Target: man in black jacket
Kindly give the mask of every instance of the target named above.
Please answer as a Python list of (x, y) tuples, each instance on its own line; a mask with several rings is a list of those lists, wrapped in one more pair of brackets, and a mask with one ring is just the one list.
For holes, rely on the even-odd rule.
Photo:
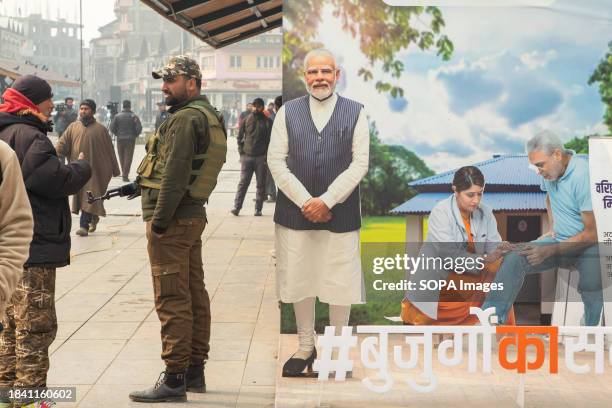
[[(273, 178), (269, 169), (266, 164), (267, 169), (266, 176), (266, 195), (268, 196), (268, 200), (265, 202), (271, 203), (276, 201), (277, 191), (275, 183)], [(282, 106), (282, 95), (280, 95), (275, 98), (273, 105), (274, 106), (273, 110), (274, 114), (270, 116), (271, 120), (274, 121), (276, 114)]]
[(131, 111), (131, 101), (125, 99), (122, 104), (123, 110), (114, 117), (109, 130), (117, 137), (117, 147), (122, 173), (123, 182), (129, 182), (129, 174), (133, 157), (136, 139), (140, 134), (142, 130), (141, 122), (138, 116)]
[(256, 199), (255, 216), (260, 216), (265, 198), (266, 172), (267, 172), (266, 155), (270, 139), (272, 125), (272, 121), (264, 115), (264, 101), (260, 98), (256, 98), (253, 102), (253, 112), (246, 117), (240, 129), (237, 141), (241, 164), (241, 176), (235, 198), (234, 208), (230, 212), (237, 217), (242, 207), (247, 190), (252, 178), (254, 172), (256, 176)]
[(54, 296), (56, 268), (69, 265), (71, 219), (67, 196), (75, 193), (84, 186), (91, 175), (90, 165), (81, 159), (66, 166), (60, 161), (47, 134), (51, 129), (49, 119), (53, 106), (51, 88), (47, 82), (33, 75), (27, 75), (17, 79), (13, 85), (3, 93), (4, 103), (0, 105), (0, 139), (10, 145), (17, 155), (34, 218), (34, 234), (29, 250), (29, 257), (25, 263), (23, 275), (2, 319), (5, 328), (0, 338), (0, 387), (45, 387), (47, 373), (49, 366), (48, 349), (55, 337), (57, 329)]

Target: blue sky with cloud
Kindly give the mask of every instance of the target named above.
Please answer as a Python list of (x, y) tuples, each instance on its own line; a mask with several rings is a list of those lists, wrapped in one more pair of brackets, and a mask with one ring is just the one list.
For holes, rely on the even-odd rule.
[[(367, 62), (359, 50), (358, 42), (347, 33), (338, 33), (336, 20), (329, 9), (325, 11), (318, 39), (334, 52), (341, 56), (346, 85), (343, 94), (363, 102), (371, 120), (375, 121), (384, 141), (403, 145), (419, 154), (429, 166), (439, 171), (489, 158), (494, 154), (522, 152), (522, 147), (529, 136), (542, 129), (551, 129), (565, 140), (586, 134), (608, 132), (602, 123), (604, 109), (596, 87), (586, 84), (590, 75), (607, 50), (607, 43), (612, 40), (612, 3), (606, 0), (556, 0), (550, 8), (442, 8), (447, 33), (455, 45), (455, 53), (450, 61), (444, 62), (433, 51), (423, 52), (414, 46), (397, 56), (405, 63), (405, 74), (394, 83), (404, 89), (404, 98), (395, 98), (375, 92), (373, 83), (364, 83), (356, 73)], [(387, 78), (377, 66), (374, 79)]]

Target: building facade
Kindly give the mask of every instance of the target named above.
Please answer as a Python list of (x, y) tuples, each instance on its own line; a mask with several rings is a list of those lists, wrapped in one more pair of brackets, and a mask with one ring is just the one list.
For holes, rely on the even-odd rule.
[[(114, 6), (116, 19), (108, 24), (99, 28), (100, 36), (90, 41), (90, 70), (88, 74), (90, 81), (87, 91), (100, 105), (105, 105), (109, 102), (120, 102), (126, 99), (132, 100), (132, 109), (141, 116), (144, 123), (153, 122), (155, 115), (155, 98), (152, 93), (154, 85), (150, 80), (152, 69), (167, 59), (171, 52), (178, 53), (182, 47), (193, 46), (179, 28), (168, 22), (138, 0), (116, 0)], [(156, 100), (162, 100), (160, 95)]]
[(203, 45), (196, 50), (195, 55), (200, 65), (205, 83), (205, 92), (216, 107), (223, 111), (226, 122), (229, 128), (236, 128), (239, 113), (245, 110), (246, 104), (258, 97), (264, 99), (265, 103), (272, 102), (282, 91), (282, 63), (281, 59), (282, 43), (282, 34), (280, 30), (273, 30), (217, 50), (207, 45)]
[(116, 0), (115, 7), (116, 20), (100, 28), (100, 36), (90, 42), (90, 65), (88, 94), (92, 95), (99, 105), (110, 101), (117, 102), (126, 99), (132, 100), (132, 108), (141, 118), (145, 125), (152, 125), (157, 111), (156, 103), (162, 101), (161, 81), (151, 78), (151, 72), (162, 67), (172, 55), (187, 54), (199, 62), (203, 74), (203, 91), (215, 106), (224, 113), (228, 127), (235, 126), (239, 113), (245, 109), (246, 104), (257, 96), (269, 101), (281, 93), (282, 85), (281, 79), (282, 73), (281, 59), (282, 35), (280, 30), (275, 30), (224, 48), (216, 50), (160, 16), (137, 0)]
[(14, 60), (21, 60), (21, 51), (26, 41), (23, 30), (23, 24), (19, 21), (13, 18), (9, 17), (0, 16), (0, 58), (4, 58)]
[(22, 29), (26, 40), (20, 51), (21, 58), (34, 65), (43, 66), (60, 74), (69, 80), (80, 80), (81, 48), (81, 41), (79, 37), (79, 24), (71, 23), (62, 18), (56, 21), (45, 19), (39, 14), (33, 14), (27, 17), (19, 17), (13, 18), (22, 24)]
[[(45, 19), (39, 14), (34, 14), (27, 17), (0, 17), (0, 68), (3, 80), (0, 84), (1, 91), (15, 78), (22, 75), (31, 74), (43, 77), (50, 83), (53, 88), (56, 101), (69, 96), (79, 99), (80, 93), (80, 85), (81, 43), (79, 39), (78, 24), (68, 23), (62, 19), (56, 21)], [(87, 72), (88, 57), (84, 51), (83, 60), (84, 72)]]

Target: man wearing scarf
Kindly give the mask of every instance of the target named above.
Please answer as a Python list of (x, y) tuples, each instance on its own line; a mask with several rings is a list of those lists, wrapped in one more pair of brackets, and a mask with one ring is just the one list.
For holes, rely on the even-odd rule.
[[(17, 79), (2, 95), (4, 103), (0, 104), (0, 139), (8, 144), (16, 153), (34, 219), (33, 238), (29, 246), (29, 255), (23, 268), (23, 275), (1, 319), (4, 327), (0, 340), (0, 388), (21, 387), (46, 387), (46, 377), (49, 366), (48, 349), (56, 336), (57, 322), (55, 310), (55, 269), (69, 264), (71, 218), (68, 203), (68, 196), (77, 192), (87, 181), (91, 175), (90, 165), (77, 153), (78, 160), (66, 166), (59, 159), (46, 133), (51, 130), (49, 117), (53, 107), (51, 88), (47, 82), (33, 75), (27, 75)], [(1, 195), (0, 202), (2, 207), (17, 198)], [(32, 234), (28, 230), (23, 234)]]
[(96, 110), (96, 103), (90, 99), (86, 99), (81, 102), (79, 110), (79, 120), (69, 125), (57, 144), (56, 148), (59, 155), (66, 157), (71, 161), (76, 160), (81, 151), (92, 167), (92, 176), (88, 183), (72, 198), (72, 212), (78, 215), (81, 211), (80, 227), (75, 234), (81, 236), (86, 236), (95, 230), (100, 216), (107, 215), (102, 200), (91, 204), (87, 202), (86, 191), (91, 191), (94, 196), (100, 196), (105, 193), (112, 177), (121, 175), (110, 135), (106, 127), (96, 121), (94, 114)]
[(299, 349), (283, 366), (283, 376), (299, 376), (305, 368), (311, 369), (316, 356), (314, 345), (315, 298), (329, 305), (330, 323), (338, 329), (348, 324), (351, 304), (364, 302), (365, 294), (359, 252), (360, 244), (359, 231), (361, 224), (359, 183), (367, 172), (369, 153), (369, 134), (367, 121), (361, 104), (333, 93), (340, 75), (334, 55), (324, 49), (317, 49), (308, 53), (304, 60), (304, 77), (309, 95), (289, 101), (279, 109), (274, 122), (271, 140), (267, 155), (269, 168), (279, 190), (274, 214), (277, 282), (277, 295), (282, 302), (293, 303), (299, 337)]

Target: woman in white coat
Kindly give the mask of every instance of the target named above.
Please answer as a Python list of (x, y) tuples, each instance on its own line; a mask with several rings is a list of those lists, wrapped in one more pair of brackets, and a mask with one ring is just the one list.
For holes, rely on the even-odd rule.
[[(460, 290), (468, 283), (481, 287), (491, 283), (509, 246), (508, 242), (503, 242), (497, 228), (497, 222), (491, 209), (481, 202), (484, 192), (485, 182), (483, 173), (475, 166), (468, 166), (458, 169), (454, 175), (452, 186), (453, 194), (435, 205), (429, 216), (427, 238), (421, 250), (423, 256), (455, 260), (455, 268), (420, 268), (409, 279), (417, 282), (416, 287), (420, 287), (419, 281), (446, 280), (448, 284), (444, 290), (408, 291), (406, 297), (402, 303), (402, 318), (405, 324), (424, 325), (473, 325), (478, 323), (477, 317), (468, 313), (471, 306), (481, 307), (485, 293), (481, 291)], [(514, 325), (514, 314), (510, 313), (506, 323)]]

